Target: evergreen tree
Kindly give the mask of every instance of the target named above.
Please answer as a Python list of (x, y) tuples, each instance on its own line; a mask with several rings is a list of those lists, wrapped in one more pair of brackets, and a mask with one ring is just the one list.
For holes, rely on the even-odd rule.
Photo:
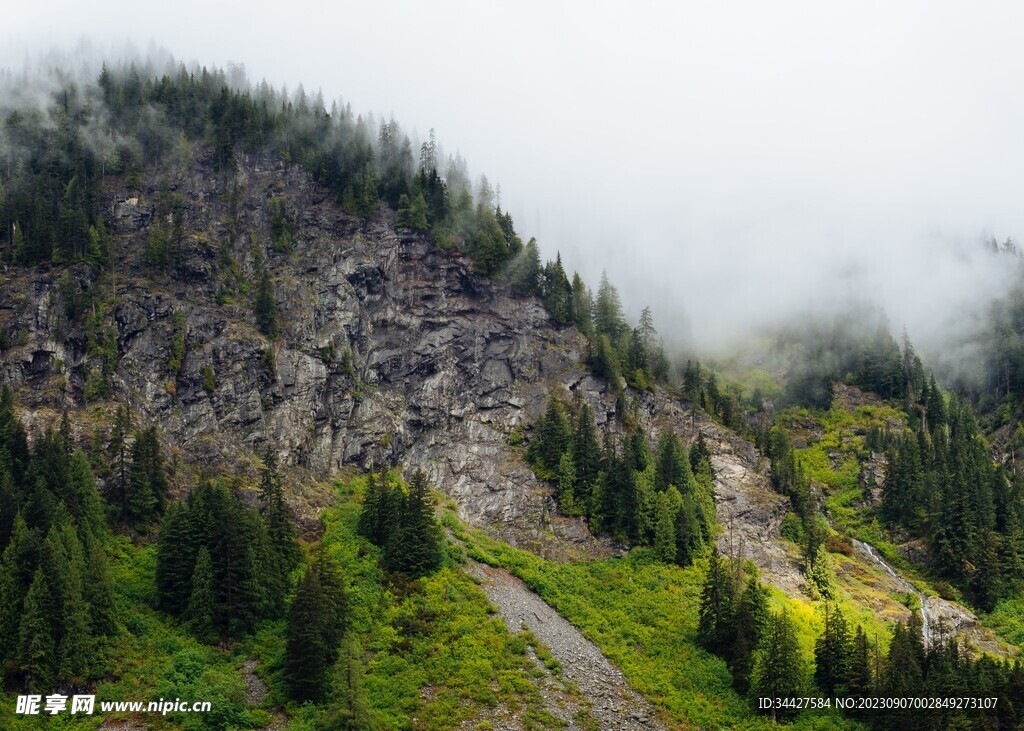
[(597, 334), (607, 336), (611, 342), (617, 342), (621, 336), (628, 328), (623, 314), (618, 292), (608, 279), (606, 272), (603, 271), (594, 305), (593, 316), (595, 330)]
[(651, 364), (652, 374), (656, 382), (666, 384), (670, 382), (673, 373), (671, 360), (666, 352), (663, 339), (659, 339), (658, 343), (655, 346), (651, 356)]
[(58, 614), (59, 609), (53, 596), (42, 567), (36, 569), (30, 588), (25, 598), (19, 632), (19, 663), (25, 678), (27, 688), (39, 692), (51, 692), (56, 679), (57, 663), (57, 644), (55, 640), (55, 627), (59, 621)]
[(593, 336), (594, 330), (592, 311), (593, 311), (593, 301), (589, 290), (578, 273), (575, 273), (571, 284), (573, 321), (579, 331), (589, 338)]
[(574, 463), (570, 451), (562, 453), (557, 472), (557, 496), (561, 513), (568, 516), (578, 516), (583, 512), (575, 496), (577, 479)]
[(628, 436), (626, 446), (626, 458), (632, 470), (636, 472), (641, 472), (645, 470), (652, 461), (652, 456), (646, 435), (640, 430), (636, 429)]
[(753, 669), (754, 652), (759, 645), (770, 620), (767, 590), (755, 574), (750, 576), (736, 604), (732, 619), (731, 641), (727, 657), (736, 689), (745, 694), (749, 688), (750, 676)]
[(703, 431), (701, 431), (691, 446), (689, 452), (689, 457), (691, 472), (695, 475), (703, 469), (707, 469), (713, 479), (714, 474), (710, 462), (711, 455), (705, 439)]
[(217, 589), (218, 619), (222, 628), (232, 635), (242, 634), (252, 627), (257, 617), (263, 577), (259, 576), (254, 547), (254, 536), (258, 519), (248, 513), (237, 497), (220, 488), (219, 509), (213, 515), (215, 531), (212, 542), (208, 545), (211, 557), (216, 557), (214, 564), (215, 585)]
[(154, 513), (162, 512), (166, 497), (167, 483), (159, 441), (155, 427), (151, 427), (136, 433), (131, 451), (131, 462), (129, 470), (129, 491), (122, 505), (122, 520), (130, 524), (138, 523), (152, 518)]
[(847, 623), (841, 610), (826, 603), (824, 629), (815, 646), (815, 679), (819, 688), (827, 696), (839, 695), (839, 690), (850, 676), (853, 649)]
[(109, 572), (107, 558), (102, 546), (98, 541), (93, 541), (89, 547), (86, 559), (86, 571), (83, 584), (83, 596), (89, 608), (89, 621), (90, 633), (96, 637), (113, 635), (117, 626), (117, 616), (113, 593), (113, 582)]
[(371, 727), (371, 713), (368, 706), (363, 685), (364, 677), (362, 651), (357, 639), (348, 633), (343, 640), (335, 670), (336, 684), (332, 694), (326, 722), (327, 727), (341, 731), (360, 731)]
[(88, 674), (93, 645), (91, 631), (91, 608), (85, 600), (83, 594), (83, 579), (81, 566), (77, 562), (72, 565), (64, 591), (62, 611), (62, 628), (59, 652), (59, 675), (64, 678), (81, 679)]
[(20, 646), (19, 641), (23, 604), (33, 579), (33, 573), (38, 563), (38, 537), (35, 531), (30, 530), (19, 512), (15, 518), (11, 538), (0, 560), (0, 660), (11, 660), (18, 654)]
[(675, 528), (675, 518), (678, 507), (672, 504), (670, 491), (663, 491), (655, 496), (656, 503), (654, 545), (654, 552), (657, 559), (667, 563), (675, 563), (677, 554)]
[(194, 574), (196, 558), (198, 549), (195, 542), (189, 513), (184, 505), (177, 503), (170, 505), (164, 516), (157, 545), (157, 554), (155, 576), (158, 606), (163, 610), (173, 615), (181, 615), (186, 609), (191, 590), (191, 580)]
[(842, 679), (848, 694), (854, 698), (864, 698), (869, 696), (873, 689), (872, 669), (869, 654), (869, 648), (867, 636), (862, 627), (858, 625), (854, 634), (846, 678)]
[(210, 641), (214, 635), (216, 612), (216, 600), (212, 562), (209, 551), (204, 546), (199, 549), (196, 559), (191, 582), (191, 591), (185, 616), (196, 636), (203, 641)]
[(542, 295), (544, 306), (556, 324), (563, 325), (573, 322), (572, 303), (572, 290), (558, 253), (554, 262), (547, 262), (544, 269), (542, 279)]
[(367, 476), (366, 485), (358, 525), (358, 533), (380, 547), (386, 543), (386, 537), (381, 518), (383, 503), (387, 497), (383, 494), (387, 488), (378, 484), (377, 480), (372, 470)]
[(260, 267), (257, 277), (256, 294), (254, 307), (257, 326), (262, 333), (269, 338), (275, 338), (279, 332), (279, 312), (272, 281), (269, 273), (265, 267)]
[[(758, 647), (751, 676), (751, 697), (758, 698), (781, 699), (803, 697), (807, 691), (807, 667), (800, 648), (792, 621), (786, 612), (772, 615)], [(776, 709), (773, 702), (771, 713), (773, 720), (779, 717), (785, 718), (794, 714), (795, 710), (784, 708)]]
[(940, 429), (946, 424), (946, 412), (945, 403), (942, 393), (935, 380), (934, 373), (931, 372), (928, 384), (927, 397), (925, 402), (928, 427), (933, 431)]
[(416, 577), (425, 576), (438, 568), (443, 557), (443, 534), (434, 514), (434, 506), (426, 476), (421, 469), (415, 471), (409, 483), (409, 491), (398, 529), (385, 547), (385, 561), (391, 569)]
[(664, 431), (660, 436), (656, 452), (656, 467), (655, 488), (659, 491), (665, 490), (669, 485), (675, 485), (683, 496), (693, 489), (693, 479), (685, 449), (676, 433), (669, 431)]
[(132, 417), (127, 404), (120, 404), (117, 410), (111, 437), (110, 449), (111, 453), (110, 476), (108, 483), (108, 501), (115, 511), (118, 518), (122, 523), (127, 523), (131, 512), (130, 504), (132, 495), (130, 450), (128, 438), (132, 431)]
[(692, 360), (687, 360), (683, 376), (683, 392), (687, 399), (692, 402), (697, 402), (702, 391), (703, 383), (703, 378), (700, 363)]
[(699, 614), (698, 635), (704, 647), (716, 654), (720, 654), (728, 647), (729, 633), (732, 626), (735, 598), (735, 585), (723, 560), (715, 548), (710, 557), (704, 583), (702, 587)]
[(513, 292), (516, 296), (533, 296), (541, 293), (541, 286), (542, 266), (538, 246), (535, 238), (531, 238), (521, 253), (511, 261), (507, 274), (508, 279), (511, 284)]
[(103, 515), (103, 509), (90, 462), (84, 453), (78, 448), (71, 455), (69, 465), (66, 503), (72, 511), (77, 523), (80, 534), (100, 538), (107, 534), (107, 530)]
[(416, 231), (425, 231), (429, 229), (427, 205), (426, 201), (421, 190), (417, 190), (411, 197), (404, 193), (400, 194), (397, 211), (398, 216), (397, 220), (400, 227), (410, 228)]
[[(905, 624), (897, 624), (894, 628), (889, 650), (882, 674), (878, 679), (879, 693), (887, 697), (912, 697), (922, 694), (924, 679), (922, 664), (923, 650), (920, 646), (921, 639), (919, 633), (914, 638), (915, 632)], [(894, 708), (886, 717), (886, 726), (890, 728), (908, 728), (913, 726), (913, 721), (916, 711)]]
[(313, 564), (312, 568), (317, 574), (325, 600), (325, 608), (323, 630), (325, 641), (329, 647), (337, 648), (341, 642), (349, 624), (349, 602), (340, 567), (337, 562), (329, 558), (322, 548)]
[(269, 448), (264, 455), (260, 486), (261, 512), (266, 525), (270, 546), (278, 558), (282, 571), (286, 574), (298, 565), (301, 558), (301, 551), (298, 544), (296, 531), (293, 522), (294, 516), (291, 509), (285, 501), (281, 477), (277, 469), (276, 456)]
[(318, 572), (310, 568), (304, 572), (297, 585), (294, 599), (288, 615), (285, 652), (283, 662), (283, 673), (285, 684), (292, 698), (301, 701), (319, 699), (325, 691), (328, 672), (334, 660), (336, 648), (330, 646), (325, 635), (327, 620), (327, 604), (320, 582)]
[(622, 386), (620, 382), (621, 373), (618, 356), (608, 336), (603, 334), (598, 334), (595, 340), (590, 341), (588, 356), (588, 364), (595, 375), (608, 381), (614, 391), (620, 392)]
[(585, 510), (590, 503), (592, 494), (599, 476), (601, 455), (597, 439), (593, 409), (587, 403), (581, 403), (574, 417), (570, 448), (576, 477), (575, 499), (580, 508)]
[[(689, 565), (699, 554), (704, 544), (703, 531), (697, 503), (692, 492), (680, 496), (680, 506), (676, 515), (677, 562), (684, 566)], [(675, 486), (670, 484), (670, 489)]]
[(544, 414), (539, 421), (527, 450), (527, 459), (538, 468), (544, 478), (549, 478), (555, 475), (562, 455), (570, 445), (571, 431), (563, 403), (558, 398), (551, 398)]

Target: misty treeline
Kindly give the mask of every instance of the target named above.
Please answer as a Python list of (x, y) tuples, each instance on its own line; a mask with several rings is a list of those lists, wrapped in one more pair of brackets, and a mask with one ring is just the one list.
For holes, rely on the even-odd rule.
[[(853, 325), (838, 323), (830, 332), (809, 334), (802, 346), (822, 355), (819, 367), (802, 370), (788, 385), (787, 396), (824, 408), (831, 404), (831, 385), (841, 371), (844, 380), (899, 404), (907, 418), (903, 429), (872, 428), (866, 435), (862, 460), (872, 453), (885, 454), (887, 467), (883, 485), (863, 484), (864, 489), (882, 487), (882, 499), (878, 514), (892, 534), (926, 542), (933, 574), (949, 598), (963, 596), (982, 609), (991, 610), (998, 599), (1015, 595), (1024, 587), (1024, 483), (1018, 471), (995, 462), (969, 402), (955, 394), (944, 394), (905, 335), (900, 346), (882, 325), (865, 338), (855, 338)], [(771, 480), (777, 490), (788, 497), (798, 524), (783, 532), (801, 544), (808, 576), (826, 597), (830, 594), (831, 578), (822, 547), (831, 532), (822, 515), (819, 494), (782, 427), (755, 431), (755, 439), (771, 462)]]
[(712, 542), (716, 524), (713, 479), (710, 454), (702, 434), (688, 450), (675, 432), (663, 430), (652, 452), (649, 436), (637, 427), (619, 437), (606, 430), (600, 446), (593, 409), (579, 397), (568, 403), (553, 397), (530, 434), (526, 457), (539, 477), (555, 484), (559, 510), (563, 515), (584, 517), (594, 533), (653, 547), (657, 559), (686, 566)]
[(920, 615), (915, 612), (907, 622), (896, 623), (887, 650), (860, 625), (853, 627), (838, 605), (825, 603), (823, 629), (814, 641), (813, 664), (804, 655), (793, 618), (786, 612), (771, 612), (767, 590), (760, 581), (755, 567), (737, 559), (727, 559), (712, 552), (701, 591), (697, 636), (703, 646), (727, 662), (737, 692), (749, 696), (753, 707), (780, 720), (794, 719), (801, 711), (791, 707), (760, 709), (757, 702), (762, 698), (781, 699), (814, 696), (860, 700), (874, 698), (935, 698), (982, 697), (998, 699), (993, 709), (851, 709), (845, 713), (878, 729), (1016, 728), (1024, 715), (1024, 668), (1019, 660), (997, 660), (985, 655), (974, 657), (963, 649), (954, 638), (935, 637), (926, 647), (922, 636)]
[[(884, 454), (887, 467), (882, 485), (864, 484), (865, 489), (882, 487), (882, 500), (877, 513), (891, 532), (902, 540), (922, 540), (928, 548), (932, 573), (942, 591), (952, 598), (963, 597), (988, 612), (999, 599), (1018, 595), (1024, 587), (1024, 481), (1013, 459), (996, 460), (969, 400), (955, 393), (944, 394), (932, 373), (927, 372), (906, 334), (899, 345), (881, 321), (872, 329), (845, 318), (826, 328), (805, 330), (799, 339), (782, 340), (777, 347), (794, 349), (792, 364), (807, 364), (791, 373), (785, 397), (825, 409), (832, 403), (831, 384), (840, 379), (899, 404), (906, 417), (904, 429), (871, 429), (865, 436), (863, 460), (871, 453)], [(831, 580), (826, 566), (818, 564), (829, 529), (821, 514), (820, 498), (783, 429), (755, 430), (755, 439), (771, 462), (771, 479), (777, 490), (788, 497), (799, 524), (789, 535), (802, 545), (807, 573), (827, 596)], [(996, 315), (1003, 311), (998, 305), (992, 312)]]
[(911, 400), (921, 396), (927, 388), (938, 394), (932, 375), (924, 373), (923, 363), (905, 333), (899, 343), (892, 335), (888, 321), (881, 312), (869, 307), (857, 306), (840, 315), (824, 320), (809, 320), (782, 330), (773, 340), (769, 355), (786, 371), (783, 404), (800, 404), (825, 410), (831, 406), (834, 383), (839, 380), (877, 394), (885, 399)]
[[(509, 281), (515, 294), (539, 296), (556, 324), (574, 324), (591, 339), (591, 364), (618, 385), (620, 375), (639, 390), (668, 379), (670, 366), (647, 308), (634, 328), (625, 320), (617, 291), (604, 275), (595, 297), (576, 273), (570, 281), (559, 256), (543, 265), (535, 239), (524, 245), (509, 213), (501, 209), (500, 196), (483, 175), (474, 186), (462, 157), (444, 154), (433, 133), (416, 150), (397, 122), (354, 116), (348, 105), (326, 108), (322, 96), (276, 91), (264, 83), (252, 87), (216, 69), (158, 69), (134, 64), (103, 68), (95, 82), (79, 82), (59, 71), (48, 82), (51, 89), (45, 101), (0, 110), (0, 259), (23, 265), (84, 262), (101, 269), (109, 257), (102, 186), (105, 175), (121, 175), (128, 189), (141, 191), (152, 173), (179, 166), (191, 157), (193, 143), (210, 149), (230, 211), (239, 204), (231, 170), (237, 154), (269, 154), (304, 167), (349, 212), (371, 218), (382, 203), (396, 211), (398, 226), (430, 233), (440, 248), (468, 253), (476, 273)], [(143, 261), (152, 272), (174, 268), (186, 233), (181, 196), (166, 190), (157, 196), (158, 210), (146, 241)], [(273, 251), (286, 252), (296, 240), (297, 226), (282, 196), (268, 201), (267, 213)], [(278, 326), (265, 268), (258, 262), (256, 312), (262, 331), (273, 336)]]
[(1017, 273), (1016, 284), (1003, 295), (994, 299), (985, 312), (977, 332), (965, 342), (957, 344), (959, 349), (969, 354), (969, 362), (952, 365), (948, 378), (954, 389), (966, 396), (977, 409), (987, 431), (1002, 429), (1008, 433), (1009, 439), (1002, 438), (999, 445), (1014, 464), (1024, 444), (1024, 429), (1020, 428), (1024, 406), (1024, 266), (1021, 261), (1021, 253), (1010, 239), (1000, 246), (993, 241), (989, 244), (993, 255), (1003, 257), (1007, 267), (1014, 267)]
[[(480, 180), (475, 201), (464, 160), (449, 155), (445, 160), (432, 132), (415, 157), (410, 140), (393, 120), (376, 125), (372, 117), (353, 116), (350, 107), (334, 103), (328, 111), (321, 96), (276, 91), (264, 83), (251, 87), (214, 68), (163, 70), (134, 64), (104, 68), (95, 82), (79, 82), (59, 71), (49, 80), (52, 90), (44, 103), (4, 110), (0, 155), (0, 218), (6, 259), (23, 264), (85, 260), (102, 264), (105, 254), (101, 185), (104, 175), (124, 175), (128, 189), (142, 189), (144, 174), (177, 164), (187, 143), (200, 143), (212, 150), (215, 167), (226, 174), (238, 154), (270, 153), (305, 167), (317, 181), (329, 188), (346, 211), (373, 216), (381, 201), (398, 212), (401, 226), (432, 231), (441, 246), (457, 246), (471, 254), (480, 273), (492, 274), (523, 247), (485, 178)], [(281, 208), (271, 210), (275, 246), (286, 244), (291, 234)]]

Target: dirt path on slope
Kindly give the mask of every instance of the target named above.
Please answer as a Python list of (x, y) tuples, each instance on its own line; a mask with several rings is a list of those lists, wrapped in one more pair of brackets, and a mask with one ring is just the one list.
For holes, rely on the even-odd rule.
[(470, 574), (481, 580), (481, 588), (498, 608), (501, 616), (513, 633), (528, 628), (561, 664), (564, 679), (575, 685), (590, 703), (589, 713), (598, 723), (600, 728), (628, 731), (646, 731), (666, 728), (654, 718), (650, 704), (630, 688), (623, 674), (608, 661), (599, 649), (522, 582), (505, 570), (471, 562), (467, 568)]

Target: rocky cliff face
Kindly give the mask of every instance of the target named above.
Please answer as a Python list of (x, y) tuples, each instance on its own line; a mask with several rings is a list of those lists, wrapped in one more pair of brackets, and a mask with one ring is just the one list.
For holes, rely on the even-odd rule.
[[(113, 183), (106, 192), (115, 267), (96, 282), (84, 267), (70, 270), (73, 287), (58, 268), (47, 271), (6, 270), (0, 283), (0, 322), (9, 347), (0, 354), (0, 378), (16, 387), (30, 423), (45, 424), (66, 406), (80, 411), (79, 423), (109, 423), (109, 408), (84, 403), (87, 379), (102, 370), (102, 356), (89, 354), (87, 319), (102, 302), (101, 320), (116, 345), (117, 361), (110, 378), (114, 400), (128, 401), (143, 420), (160, 424), (164, 440), (184, 465), (200, 470), (252, 470), (253, 456), (270, 446), (299, 473), (322, 479), (348, 464), (366, 467), (384, 462), (423, 467), (469, 522), (486, 526), (508, 541), (556, 557), (605, 553), (615, 548), (592, 538), (582, 522), (556, 516), (550, 488), (536, 480), (508, 439), (511, 431), (536, 419), (553, 393), (579, 392), (595, 409), (598, 422), (615, 429), (613, 395), (581, 365), (586, 343), (574, 330), (555, 328), (537, 300), (512, 297), (506, 285), (473, 275), (468, 261), (396, 226), (388, 210), (367, 221), (346, 214), (299, 168), (266, 159), (242, 160), (229, 181), (203, 159), (136, 192)], [(779, 562), (796, 567), (772, 541), (784, 511), (783, 501), (768, 488), (756, 449), (661, 393), (641, 396), (640, 420), (653, 429), (675, 428), (690, 439), (702, 428), (711, 441), (725, 541), (741, 539), (746, 551), (767, 569)], [(184, 239), (173, 255), (172, 274), (146, 274), (140, 258), (163, 195), (181, 196)], [(273, 277), (283, 333), (275, 342), (265, 338), (254, 325), (252, 286), (259, 266), (265, 266)], [(288, 252), (277, 252), (270, 243), (270, 198), (284, 198), (296, 235)], [(93, 294), (89, 312), (72, 322), (64, 313), (67, 299), (79, 289)], [(169, 369), (176, 330), (184, 336), (184, 357), (177, 373)]]

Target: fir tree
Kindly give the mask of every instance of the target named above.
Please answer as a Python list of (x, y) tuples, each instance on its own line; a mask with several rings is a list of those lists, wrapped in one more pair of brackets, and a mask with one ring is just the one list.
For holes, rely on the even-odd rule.
[(321, 549), (312, 567), (317, 574), (326, 603), (325, 608), (323, 631), (326, 644), (330, 647), (337, 648), (341, 642), (349, 623), (349, 602), (340, 567), (337, 562), (333, 560)]
[(418, 231), (426, 231), (429, 227), (427, 215), (427, 206), (426, 201), (421, 190), (417, 190), (411, 197), (404, 193), (400, 194), (397, 211), (398, 217), (398, 225)]
[(576, 499), (575, 495), (577, 478), (574, 463), (570, 451), (562, 453), (557, 472), (557, 494), (560, 510), (563, 515), (572, 516), (582, 515), (582, 510)]
[(443, 535), (433, 512), (433, 503), (426, 476), (422, 470), (417, 470), (410, 479), (408, 496), (398, 529), (385, 548), (385, 560), (390, 568), (415, 577), (424, 576), (432, 572), (440, 565), (443, 555)]
[(258, 605), (261, 593), (253, 548), (256, 518), (247, 514), (246, 509), (237, 498), (222, 488), (220, 509), (214, 515), (215, 534), (212, 542), (209, 546), (211, 557), (217, 556), (214, 566), (215, 584), (217, 589), (218, 619), (221, 627), (233, 635), (241, 634), (252, 627), (258, 615)]
[(273, 285), (269, 273), (265, 267), (261, 267), (257, 277), (256, 294), (254, 306), (257, 326), (264, 335), (270, 338), (275, 338), (279, 331), (279, 313)]
[(655, 530), (654, 537), (654, 552), (657, 559), (667, 563), (675, 563), (677, 554), (675, 527), (675, 517), (678, 507), (672, 503), (671, 490), (656, 494)]
[[(751, 694), (753, 698), (780, 699), (802, 697), (807, 691), (807, 669), (792, 621), (786, 611), (772, 616), (764, 633), (757, 651), (751, 676)], [(796, 711), (786, 708), (776, 709), (773, 702), (771, 713), (773, 720), (779, 717), (790, 717)]]
[(372, 470), (366, 477), (366, 487), (363, 498), (363, 502), (358, 523), (358, 533), (376, 545), (383, 545), (386, 541), (383, 533), (381, 521), (382, 504), (384, 500), (384, 487), (380, 487)]
[(310, 568), (304, 572), (297, 585), (295, 595), (288, 617), (283, 668), (284, 681), (292, 698), (299, 701), (320, 699), (325, 691), (328, 671), (332, 664), (336, 648), (331, 647), (324, 633), (328, 619), (327, 603), (322, 589), (317, 571)]
[(108, 532), (103, 514), (103, 509), (90, 462), (84, 453), (79, 449), (75, 449), (70, 458), (68, 473), (68, 497), (66, 501), (76, 520), (80, 534), (101, 538)]
[(86, 571), (83, 584), (85, 600), (89, 608), (90, 633), (94, 636), (109, 636), (115, 632), (117, 625), (117, 616), (113, 593), (113, 583), (109, 571), (107, 558), (102, 546), (98, 541), (93, 541), (88, 550), (86, 558)]
[(263, 457), (264, 465), (261, 471), (260, 494), (262, 515), (265, 522), (271, 548), (276, 554), (283, 570), (286, 574), (298, 565), (302, 555), (297, 540), (297, 535), (293, 522), (294, 516), (284, 497), (281, 477), (277, 469), (276, 455), (269, 448)]
[(601, 468), (600, 465), (601, 455), (596, 433), (596, 427), (592, 407), (582, 402), (576, 412), (573, 424), (570, 449), (576, 478), (575, 498), (581, 509), (585, 510), (588, 505)]
[(698, 635), (703, 645), (710, 651), (720, 655), (727, 646), (734, 608), (735, 598), (735, 587), (724, 561), (715, 548), (710, 557), (704, 583), (702, 587), (699, 614)]
[(704, 469), (708, 470), (713, 480), (714, 473), (710, 463), (711, 454), (705, 439), (703, 431), (701, 431), (691, 446), (689, 452), (689, 457), (691, 472), (695, 475)]
[(62, 611), (62, 628), (59, 652), (59, 673), (62, 678), (81, 679), (87, 674), (93, 645), (91, 631), (91, 608), (85, 600), (83, 594), (83, 579), (80, 566), (73, 563), (64, 591)]
[(33, 573), (38, 562), (38, 537), (35, 532), (30, 530), (19, 512), (15, 518), (12, 535), (0, 561), (0, 660), (13, 658), (19, 651), (20, 626), (22, 619), (22, 609), (26, 595), (33, 580)]
[(213, 638), (216, 614), (216, 601), (212, 561), (209, 552), (205, 546), (199, 549), (191, 582), (191, 591), (185, 616), (194, 634), (203, 641), (208, 641)]
[(58, 614), (59, 610), (42, 568), (37, 568), (24, 602), (19, 631), (19, 664), (26, 681), (26, 688), (40, 692), (50, 692), (56, 679), (57, 661), (57, 644), (55, 640), (55, 627), (59, 619)]
[(535, 238), (531, 238), (523, 250), (510, 264), (507, 275), (513, 291), (516, 296), (529, 296), (541, 294), (541, 282), (542, 268), (538, 246)]
[(545, 308), (551, 316), (552, 320), (559, 325), (565, 325), (573, 321), (572, 304), (572, 290), (558, 253), (554, 262), (547, 262), (544, 269), (542, 279), (542, 297)]
[(579, 331), (589, 338), (593, 336), (594, 330), (592, 313), (593, 309), (593, 301), (589, 290), (578, 273), (575, 273), (571, 284), (573, 321)]
[(332, 695), (326, 723), (329, 728), (341, 731), (360, 731), (371, 727), (371, 713), (365, 696), (362, 651), (357, 639), (348, 633), (343, 640), (334, 672), (336, 683)]
[(194, 574), (197, 550), (194, 540), (190, 516), (184, 505), (175, 503), (170, 506), (164, 516), (157, 545), (157, 555), (155, 575), (158, 605), (163, 610), (173, 615), (180, 615), (186, 610), (191, 588), (191, 579)]
[(734, 686), (742, 693), (746, 693), (749, 687), (751, 673), (753, 669), (754, 652), (760, 643), (763, 635), (769, 624), (768, 593), (756, 574), (750, 576), (736, 604), (732, 619), (732, 637), (727, 656), (728, 662), (733, 675)]
[(700, 363), (692, 360), (687, 360), (683, 376), (683, 392), (687, 399), (696, 403), (703, 388), (703, 376)]
[(665, 490), (669, 485), (675, 485), (683, 496), (693, 489), (693, 479), (685, 449), (676, 433), (669, 431), (664, 431), (659, 439), (656, 454), (655, 488), (659, 491)]
[(593, 316), (595, 330), (597, 334), (607, 336), (611, 342), (617, 342), (622, 334), (626, 331), (627, 327), (622, 311), (618, 292), (608, 279), (606, 272), (603, 271), (594, 305)]
[(595, 340), (591, 341), (588, 357), (588, 363), (594, 374), (608, 381), (617, 393), (621, 388), (620, 380), (621, 376), (619, 360), (611, 341), (606, 334), (598, 334)]
[(847, 674), (843, 681), (846, 687), (847, 693), (854, 698), (866, 698), (872, 693), (873, 685), (872, 671), (869, 653), (869, 646), (867, 636), (862, 627), (858, 624), (853, 638), (849, 663), (847, 667)]
[(571, 431), (565, 412), (565, 407), (559, 399), (551, 398), (544, 414), (538, 423), (527, 450), (527, 459), (539, 469), (544, 477), (554, 477), (562, 455), (570, 445)]
[(123, 523), (128, 522), (131, 510), (130, 505), (132, 492), (130, 450), (128, 439), (132, 431), (132, 420), (131, 413), (127, 405), (123, 404), (118, 407), (111, 437), (110, 450), (111, 454), (110, 477), (108, 483), (108, 500), (114, 509), (119, 520)]
[(122, 520), (130, 524), (138, 523), (152, 518), (154, 513), (162, 512), (165, 500), (167, 487), (167, 479), (164, 472), (163, 459), (155, 426), (136, 433), (131, 452), (131, 464), (129, 470), (129, 491), (122, 506)]
[(853, 651), (847, 623), (841, 610), (826, 603), (824, 629), (815, 646), (815, 680), (818, 686), (827, 697), (839, 694), (839, 690), (849, 677)]

